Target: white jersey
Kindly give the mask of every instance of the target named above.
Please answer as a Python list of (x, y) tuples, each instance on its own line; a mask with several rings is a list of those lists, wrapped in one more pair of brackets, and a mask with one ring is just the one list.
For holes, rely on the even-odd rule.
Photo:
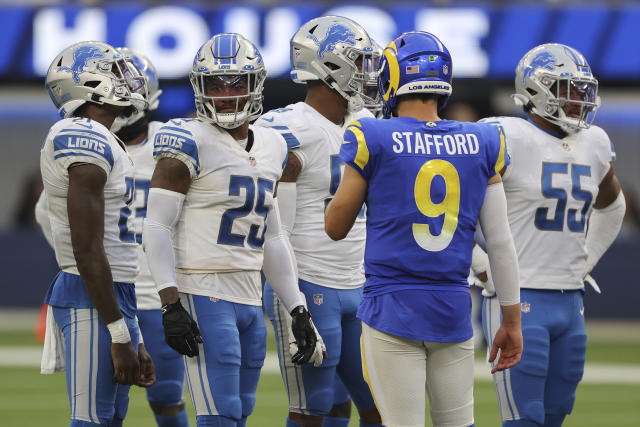
[(155, 166), (153, 155), (153, 142), (155, 134), (163, 124), (162, 122), (154, 121), (149, 123), (147, 137), (138, 144), (127, 146), (128, 151), (134, 162), (135, 195), (132, 207), (133, 228), (138, 246), (139, 273), (135, 281), (135, 287), (138, 310), (152, 310), (161, 308), (161, 303), (155, 283), (152, 278), (142, 246), (142, 233), (143, 221), (146, 216), (147, 204), (150, 182)]
[(261, 305), (262, 286), (260, 276), (263, 260), (263, 248), (266, 217), (273, 203), (273, 194), (277, 182), (280, 178), (287, 158), (287, 145), (278, 131), (257, 127), (250, 127), (253, 137), (253, 144), (248, 152), (225, 131), (215, 126), (196, 119), (170, 120), (160, 128), (154, 139), (154, 155), (157, 160), (168, 157), (180, 160), (189, 168), (192, 180), (183, 205), (181, 216), (174, 230), (173, 241), (176, 258), (178, 288), (182, 292), (213, 297), (244, 304)]
[(513, 117), (495, 117), (481, 120), (485, 122), (495, 122), (503, 127), (511, 162), (502, 178), (507, 201), (508, 217), (518, 256), (521, 288), (562, 290), (581, 289), (587, 255), (585, 239), (586, 235), (586, 223), (598, 193), (599, 186), (609, 169), (614, 156), (611, 143), (607, 135), (601, 128), (594, 126), (563, 138), (556, 137), (527, 120)]
[(67, 197), (69, 182), (68, 168), (75, 163), (85, 163), (94, 164), (102, 168), (107, 175), (104, 191), (104, 247), (114, 282), (134, 283), (138, 270), (136, 241), (128, 232), (132, 227), (129, 205), (133, 199), (134, 180), (133, 175), (133, 163), (125, 148), (108, 129), (98, 122), (83, 118), (68, 118), (60, 121), (52, 126), (45, 140), (41, 150), (40, 166), (47, 202), (55, 253), (58, 264), (63, 271), (74, 274), (79, 274), (73, 252), (67, 208)]
[(366, 108), (345, 118), (344, 126), (339, 126), (330, 121), (306, 103), (300, 102), (281, 109), (271, 110), (257, 121), (256, 125), (274, 128), (283, 134), (290, 150), (301, 160), (302, 168), (296, 182), (297, 193), (295, 222), (291, 235), (291, 243), (295, 253), (300, 278), (315, 284), (331, 288), (348, 289), (361, 287), (365, 281), (363, 264), (366, 235), (366, 222), (363, 211), (357, 218), (353, 227), (345, 239), (338, 241), (331, 240), (325, 232), (324, 213), (326, 207), (335, 194), (344, 171), (344, 163), (339, 156), (345, 129), (351, 121), (364, 117), (374, 117)]

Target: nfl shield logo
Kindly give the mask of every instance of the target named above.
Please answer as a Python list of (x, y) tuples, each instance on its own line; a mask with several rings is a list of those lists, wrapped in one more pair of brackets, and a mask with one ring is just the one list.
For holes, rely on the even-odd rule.
[(444, 64), (446, 65), (443, 65), (443, 69), (442, 67), (443, 73), (445, 75), (447, 75), (449, 71), (448, 69), (448, 65)]
[(524, 313), (529, 313), (530, 311), (530, 304), (527, 302), (521, 302), (521, 311)]
[(313, 296), (314, 304), (319, 305), (323, 304), (323, 294), (314, 294)]
[(255, 166), (256, 164), (256, 160), (254, 156), (250, 156), (249, 159), (250, 164), (251, 166)]

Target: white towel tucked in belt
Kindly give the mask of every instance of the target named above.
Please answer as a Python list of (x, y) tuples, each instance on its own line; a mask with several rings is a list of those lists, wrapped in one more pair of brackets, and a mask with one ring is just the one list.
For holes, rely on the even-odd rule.
[(51, 306), (47, 306), (46, 326), (45, 339), (41, 362), (41, 374), (51, 374), (65, 370), (65, 346), (64, 337), (62, 331), (58, 326), (53, 315), (53, 310)]

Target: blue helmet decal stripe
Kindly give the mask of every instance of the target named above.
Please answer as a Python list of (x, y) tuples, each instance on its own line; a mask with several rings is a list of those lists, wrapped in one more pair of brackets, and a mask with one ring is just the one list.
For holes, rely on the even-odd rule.
[(238, 48), (237, 43), (237, 36), (234, 34), (222, 34), (224, 35), (217, 36), (214, 49), (214, 55), (216, 58), (215, 63), (216, 65), (223, 64), (236, 64), (236, 59), (235, 55)]
[(576, 65), (581, 66), (587, 66), (588, 68), (588, 64), (586, 60), (582, 54), (574, 49), (568, 46), (565, 46), (565, 48), (568, 53), (572, 58), (576, 64)]

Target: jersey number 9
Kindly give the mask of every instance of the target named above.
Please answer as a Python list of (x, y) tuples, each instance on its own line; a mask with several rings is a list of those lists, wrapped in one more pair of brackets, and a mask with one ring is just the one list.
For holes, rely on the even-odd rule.
[[(458, 218), (460, 202), (460, 182), (458, 172), (450, 162), (439, 159), (433, 159), (423, 164), (418, 173), (415, 181), (414, 190), (415, 202), (420, 212), (425, 216), (431, 218), (436, 218), (444, 215), (443, 225), (439, 235), (433, 235), (429, 228), (429, 224), (417, 223), (412, 224), (413, 237), (419, 246), (428, 251), (437, 252), (444, 250), (450, 244), (458, 225)], [(445, 192), (443, 200), (435, 204), (431, 197), (432, 180), (437, 176), (443, 177), (445, 187)]]

